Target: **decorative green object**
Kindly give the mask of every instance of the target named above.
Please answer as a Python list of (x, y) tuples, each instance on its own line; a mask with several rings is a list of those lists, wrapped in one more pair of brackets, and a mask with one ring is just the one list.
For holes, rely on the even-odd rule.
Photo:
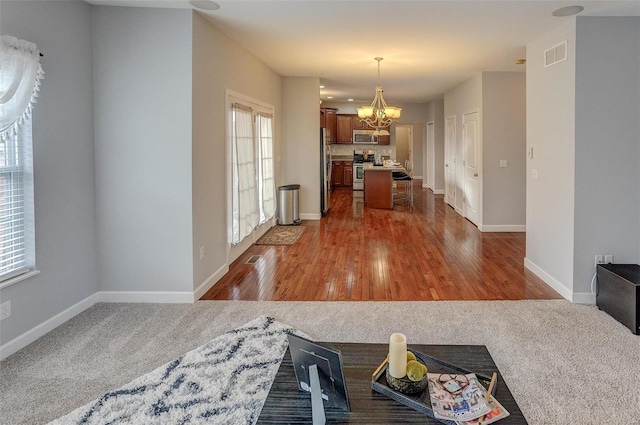
[(407, 363), (408, 363), (413, 360), (414, 361), (418, 360), (417, 359), (414, 353), (410, 351), (407, 351)]
[(407, 373), (406, 375), (408, 379), (414, 382), (421, 381), (425, 375), (427, 371), (427, 367), (423, 364), (415, 360), (410, 360), (407, 364)]

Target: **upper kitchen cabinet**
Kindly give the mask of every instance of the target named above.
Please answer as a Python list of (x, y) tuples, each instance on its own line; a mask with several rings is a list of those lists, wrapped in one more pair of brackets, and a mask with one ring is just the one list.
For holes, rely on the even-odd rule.
[(378, 144), (381, 145), (390, 145), (390, 135), (380, 135), (382, 136), (378, 136)]
[(352, 115), (340, 114), (336, 115), (337, 119), (337, 129), (336, 134), (337, 140), (335, 142), (345, 144), (351, 144), (353, 135)]
[(337, 113), (338, 109), (334, 108), (320, 108), (320, 127), (323, 127), (327, 129), (327, 139), (328, 143), (336, 143), (337, 117)]
[(365, 123), (366, 122), (360, 120), (360, 118), (356, 115), (352, 115), (352, 126), (354, 130), (366, 130), (371, 128)]

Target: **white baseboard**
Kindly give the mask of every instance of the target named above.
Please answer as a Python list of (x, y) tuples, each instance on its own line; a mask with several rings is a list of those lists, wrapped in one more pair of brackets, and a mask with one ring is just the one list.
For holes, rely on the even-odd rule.
[(300, 213), (300, 219), (303, 220), (320, 220), (322, 216), (321, 213)]
[(595, 305), (596, 303), (596, 296), (589, 292), (582, 292), (580, 293), (574, 293), (572, 299), (572, 303), (580, 304)]
[(569, 301), (574, 302), (573, 295), (572, 291), (541, 268), (537, 265), (525, 257), (524, 262), (524, 266), (535, 274), (546, 283), (555, 290), (562, 296)]
[(95, 293), (61, 312), (10, 341), (0, 347), (0, 361), (4, 359), (30, 344), (70, 319), (94, 305), (100, 298), (99, 293)]
[(435, 189), (437, 190), (432, 190), (434, 194), (439, 195), (443, 195), (445, 194), (445, 190), (443, 189)]
[(93, 294), (61, 312), (10, 341), (0, 347), (0, 361), (30, 344), (62, 324), (99, 302), (114, 303), (184, 303), (191, 304), (200, 297), (195, 295), (202, 289), (209, 289), (205, 286), (212, 282), (216, 283), (215, 277), (222, 271), (220, 269), (198, 288), (198, 292), (166, 292), (144, 291), (100, 291)]
[(423, 176), (413, 176), (413, 179), (416, 180), (423, 180)]
[(481, 231), (484, 232), (526, 232), (526, 225), (483, 225)]
[(99, 298), (98, 302), (115, 303), (194, 303), (194, 292), (150, 291), (98, 291)]
[(229, 270), (228, 264), (225, 264), (221, 267), (202, 283), (194, 292), (193, 298), (193, 302), (197, 301), (226, 274)]

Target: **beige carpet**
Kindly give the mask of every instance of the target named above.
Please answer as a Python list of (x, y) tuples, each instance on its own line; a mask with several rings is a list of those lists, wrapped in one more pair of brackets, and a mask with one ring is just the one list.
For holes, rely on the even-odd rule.
[(192, 305), (126, 304), (98, 304), (7, 359), (0, 364), (0, 417), (3, 424), (38, 424), (50, 421), (214, 338), (264, 313), (307, 333), (320, 341), (386, 342), (392, 332), (404, 332), (411, 344), (485, 344), (530, 424), (637, 424), (640, 417), (640, 338), (606, 314), (593, 307), (576, 305), (563, 301), (421, 302), (258, 302), (202, 301)]
[(272, 228), (255, 243), (257, 245), (293, 245), (298, 241), (305, 229), (305, 226), (276, 226)]

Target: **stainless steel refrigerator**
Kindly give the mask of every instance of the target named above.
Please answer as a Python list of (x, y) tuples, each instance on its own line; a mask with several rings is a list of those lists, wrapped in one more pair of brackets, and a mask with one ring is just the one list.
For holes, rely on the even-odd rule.
[(331, 153), (327, 138), (326, 129), (321, 127), (320, 132), (320, 172), (321, 194), (321, 212), (323, 216), (326, 215), (330, 208), (331, 188), (331, 174), (332, 168)]

